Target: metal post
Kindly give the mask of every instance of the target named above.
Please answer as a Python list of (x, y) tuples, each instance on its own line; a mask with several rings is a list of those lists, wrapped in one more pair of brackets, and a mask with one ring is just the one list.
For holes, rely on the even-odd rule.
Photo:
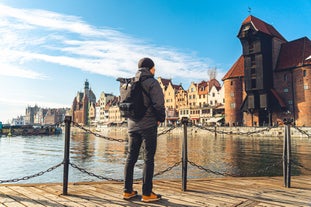
[(216, 139), (217, 135), (217, 127), (215, 123), (214, 132), (214, 136)]
[(287, 128), (287, 124), (285, 124), (284, 129), (284, 135), (283, 150), (283, 172), (284, 186), (287, 187), (287, 132), (288, 132)]
[(285, 133), (284, 143), (283, 154), (283, 167), (284, 183), (285, 187), (286, 187), (290, 188), (291, 174), (291, 139), (290, 130), (290, 126), (292, 122), (292, 119), (284, 119), (285, 129), (284, 133)]
[(188, 118), (183, 116), (182, 121), (184, 132), (183, 142), (182, 147), (182, 191), (186, 191), (187, 185), (187, 165), (188, 161), (187, 154), (187, 128)]
[(291, 184), (290, 181), (291, 183), (291, 141), (290, 128), (290, 124), (288, 124), (287, 129), (287, 183), (286, 187), (290, 188)]
[(71, 116), (66, 116), (64, 122), (65, 120), (65, 138), (64, 155), (64, 164), (63, 181), (63, 195), (67, 195), (68, 193), (68, 178), (69, 166), (69, 162), (70, 144), (70, 132)]

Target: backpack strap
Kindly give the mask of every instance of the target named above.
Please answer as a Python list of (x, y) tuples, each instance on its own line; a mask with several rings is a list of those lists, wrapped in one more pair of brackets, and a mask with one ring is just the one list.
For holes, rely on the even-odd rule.
[(151, 99), (149, 95), (148, 91), (146, 91), (142, 84), (142, 82), (143, 82), (148, 79), (151, 78), (155, 77), (151, 75), (146, 75), (148, 76), (144, 76), (139, 79), (139, 80), (141, 84), (142, 91), (149, 99), (149, 106), (147, 106), (148, 109), (151, 105)]

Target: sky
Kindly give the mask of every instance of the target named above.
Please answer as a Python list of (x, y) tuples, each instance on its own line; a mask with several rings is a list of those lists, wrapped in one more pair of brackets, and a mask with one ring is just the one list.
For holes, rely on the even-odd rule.
[(271, 1), (245, 0), (220, 0), (216, 1), (208, 0), (57, 0), (50, 1), (34, 0), (0, 0), (0, 81), (1, 85), (0, 106), (0, 120), (4, 123), (20, 115), (25, 115), (25, 109), (29, 106), (37, 105), (44, 108), (70, 107), (78, 91), (83, 91), (85, 79), (89, 81), (90, 87), (98, 99), (101, 92), (119, 95), (117, 77), (131, 77), (136, 73), (138, 60), (143, 57), (149, 57), (154, 60), (156, 68), (156, 77), (168, 78), (172, 79), (173, 84), (182, 84), (186, 90), (191, 83), (209, 79), (208, 71), (216, 68), (217, 74), (216, 78), (222, 83), (221, 79), (242, 53), (242, 48), (237, 35), (243, 20), (252, 15), (272, 25), (289, 41), (304, 37), (311, 39), (311, 0), (275, 0)]

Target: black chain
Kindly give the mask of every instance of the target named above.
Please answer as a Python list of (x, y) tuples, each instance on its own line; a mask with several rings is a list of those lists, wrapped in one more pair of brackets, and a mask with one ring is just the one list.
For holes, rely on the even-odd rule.
[(301, 164), (296, 162), (297, 161), (291, 160), (291, 164), (292, 163), (296, 166), (300, 168), (304, 169), (308, 171), (311, 171), (311, 169), (306, 167)]
[[(102, 135), (98, 133), (92, 132), (91, 130), (84, 127), (75, 122), (72, 122), (74, 126), (78, 127), (79, 128), (88, 133), (90, 133), (97, 137), (103, 138), (110, 141), (127, 142), (129, 141), (126, 139), (118, 139), (105, 136)], [(177, 127), (173, 126), (169, 128), (164, 130), (157, 135), (158, 137), (165, 134), (169, 133), (171, 131)]]
[(18, 178), (7, 180), (0, 180), (0, 184), (4, 183), (8, 183), (17, 182), (23, 180), (29, 180), (29, 179), (41, 176), (46, 173), (50, 172), (61, 166), (64, 163), (62, 162), (58, 164), (52, 167), (51, 167), (44, 171), (42, 171), (33, 175), (27, 176), (21, 177), (23, 178)]
[(305, 134), (309, 139), (311, 136), (307, 131), (306, 133), (306, 131), (301, 129), (296, 126), (293, 126), (293, 128), (294, 128), (300, 132), (300, 133)]
[(159, 172), (155, 174), (154, 173), (154, 177), (158, 176), (170, 171), (174, 168), (178, 166), (182, 163), (182, 161), (178, 161), (180, 162), (177, 162), (173, 165), (164, 170)]
[(269, 131), (273, 128), (277, 128), (277, 126), (270, 127), (266, 127), (266, 128), (254, 131), (248, 132), (241, 132), (235, 133), (231, 131), (227, 132), (229, 131), (222, 131), (214, 129), (210, 129), (210, 128), (204, 126), (194, 125), (196, 127), (200, 129), (209, 131), (209, 132), (221, 134), (234, 135), (249, 135), (257, 133), (261, 133), (265, 131)]
[(80, 167), (75, 164), (71, 163), (69, 163), (72, 167), (78, 170), (83, 173), (88, 174), (90, 176), (95, 177), (101, 180), (105, 180), (112, 181), (122, 182), (124, 180), (120, 179), (117, 179), (109, 178), (99, 175), (96, 174), (88, 171)]
[(226, 173), (222, 173), (218, 172), (205, 168), (204, 167), (197, 164), (193, 162), (188, 160), (188, 163), (192, 165), (193, 166), (197, 167), (198, 169), (206, 171), (208, 173), (217, 174), (215, 175), (230, 176), (234, 176), (234, 175)]
[(169, 127), (171, 128), (166, 129), (159, 133), (158, 134), (157, 136), (159, 137), (160, 136), (168, 133), (177, 127), (173, 126)]
[[(83, 173), (84, 173), (92, 177), (95, 177), (101, 180), (114, 181), (118, 182), (122, 182), (125, 180), (121, 179), (115, 179), (106, 177), (99, 175), (96, 174), (88, 171), (76, 165), (77, 164), (70, 163), (71, 166), (76, 169)], [(158, 176), (170, 171), (174, 168), (180, 165), (181, 161), (180, 161), (162, 171), (158, 172), (159, 173), (154, 174), (154, 177)], [(136, 178), (138, 179), (134, 179), (134, 181), (140, 181), (143, 179), (141, 178)]]
[(90, 133), (97, 137), (103, 138), (110, 141), (124, 142), (128, 142), (128, 140), (126, 139), (117, 139), (105, 136), (98, 133), (93, 132), (89, 129), (87, 129), (77, 123), (72, 121), (73, 125), (85, 131), (86, 132)]
[[(207, 173), (211, 173), (216, 175), (229, 176), (235, 177), (238, 176), (242, 176), (240, 175), (236, 175), (228, 173), (223, 173), (215, 171), (205, 168), (204, 167), (197, 164), (191, 161), (188, 161), (190, 164), (200, 169), (201, 170), (203, 170), (207, 172)], [(246, 175), (242, 175), (245, 176), (256, 175), (261, 174), (268, 171), (269, 169), (280, 165), (281, 162), (282, 164), (282, 160), (278, 162), (273, 164), (274, 165), (268, 166), (251, 174)]]

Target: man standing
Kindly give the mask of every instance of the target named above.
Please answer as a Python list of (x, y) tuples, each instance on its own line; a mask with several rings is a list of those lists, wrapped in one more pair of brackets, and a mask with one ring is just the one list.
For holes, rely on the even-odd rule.
[(141, 146), (143, 147), (144, 159), (142, 190), (142, 202), (152, 202), (161, 199), (161, 195), (156, 194), (152, 191), (153, 185), (152, 183), (154, 171), (154, 157), (156, 152), (157, 140), (157, 128), (160, 122), (164, 122), (165, 118), (164, 96), (162, 90), (158, 81), (154, 78), (155, 70), (154, 62), (149, 58), (145, 57), (138, 61), (138, 70), (135, 76), (137, 78), (141, 81), (141, 85), (143, 89), (144, 105), (148, 107), (144, 116), (139, 120), (128, 119), (128, 125), (129, 141), (128, 152), (124, 172), (124, 178), (125, 176), (123, 198), (127, 200), (136, 196), (138, 192), (133, 190), (133, 175), (135, 163), (137, 162)]

